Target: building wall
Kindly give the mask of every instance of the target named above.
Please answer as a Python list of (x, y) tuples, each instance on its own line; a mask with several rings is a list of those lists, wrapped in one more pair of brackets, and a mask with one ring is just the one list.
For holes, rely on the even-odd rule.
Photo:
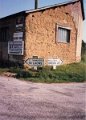
[(4, 28), (8, 27), (8, 32), (6, 36), (6, 41), (2, 40), (1, 39), (1, 33), (0, 36), (0, 60), (6, 61), (21, 62), (22, 64), (23, 60), (23, 55), (16, 55), (8, 54), (8, 41), (13, 41), (13, 35), (16, 31), (16, 22), (17, 18), (24, 16), (23, 17), (25, 16), (21, 14), (22, 15), (18, 14), (13, 16), (5, 18), (4, 17), (1, 21), (0, 19), (0, 34), (3, 27)]
[[(15, 26), (15, 22), (14, 22), (14, 19), (4, 19), (4, 20), (2, 20), (2, 21), (0, 20), (0, 43), (1, 45), (0, 45), (0, 50), (1, 52), (0, 52), (0, 60), (9, 60), (9, 57), (8, 57), (8, 42), (10, 40), (12, 41), (13, 38), (13, 33), (15, 29), (14, 28), (15, 28), (14, 26)], [(5, 39), (7, 40), (5, 41), (1, 39), (1, 32), (2, 32), (2, 28), (6, 28), (7, 27), (9, 28), (9, 32), (8, 35), (7, 34)], [(5, 37), (5, 36), (4, 36)]]
[[(80, 35), (81, 30), (80, 30), (82, 23), (81, 9), (80, 2), (76, 2), (78, 3), (71, 4), (64, 6), (62, 6), (54, 8), (44, 10), (27, 14), (25, 24), (26, 24), (25, 31), (25, 54), (24, 58), (25, 60), (28, 58), (32, 58), (33, 56), (37, 56), (45, 59), (52, 58), (59, 58), (64, 61), (62, 62), (65, 63), (72, 63), (78, 61), (80, 61), (81, 55), (81, 33)], [(70, 28), (71, 28), (71, 32), (70, 43), (61, 43), (57, 40), (55, 39), (59, 36), (56, 35), (56, 25), (60, 25), (65, 27), (66, 26)]]
[(72, 17), (73, 15), (73, 19), (75, 23), (75, 25), (77, 32), (76, 46), (76, 61), (80, 62), (81, 58), (81, 50), (82, 40), (83, 26), (83, 20), (81, 8), (81, 4), (82, 3), (78, 2), (77, 3), (73, 5), (72, 3), (71, 5), (66, 7), (66, 9), (69, 9), (69, 13), (70, 13)]
[[(8, 55), (8, 41), (13, 41), (13, 33), (16, 32), (16, 27), (15, 29), (16, 23), (16, 18), (22, 15), (23, 16), (25, 15), (23, 14), (19, 15), (21, 14), (14, 15), (10, 17), (5, 18), (1, 20), (0, 21), (0, 29), (3, 27), (9, 27), (9, 34), (6, 42), (0, 40), (0, 60), (8, 60), (16, 62), (17, 61), (21, 62), (28, 59), (28, 58), (32, 58), (34, 56), (38, 56), (39, 58), (43, 58), (46, 60), (52, 58), (60, 58), (63, 62), (64, 63), (70, 63), (77, 62), (81, 60), (81, 51), (82, 33), (82, 21), (83, 21), (82, 17), (81, 6), (80, 2), (76, 2), (76, 3), (66, 5), (57, 7), (49, 8), (51, 9), (42, 10), (30, 13), (27, 13), (25, 21), (25, 29), (24, 44), (25, 42), (24, 49), (24, 56), (22, 55)], [(64, 43), (58, 42), (58, 35), (56, 32), (57, 25), (59, 25), (64, 27), (68, 27), (72, 30), (71, 31), (70, 43)]]

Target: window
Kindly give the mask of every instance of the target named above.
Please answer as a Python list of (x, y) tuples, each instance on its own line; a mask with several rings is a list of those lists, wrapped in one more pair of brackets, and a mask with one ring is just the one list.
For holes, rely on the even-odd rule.
[(58, 42), (60, 42), (69, 43), (70, 41), (70, 29), (63, 27), (58, 27), (57, 30), (57, 34), (58, 38), (57, 36)]

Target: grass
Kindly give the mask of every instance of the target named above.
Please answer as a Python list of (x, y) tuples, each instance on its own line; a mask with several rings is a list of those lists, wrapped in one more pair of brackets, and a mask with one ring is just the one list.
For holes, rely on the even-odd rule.
[(82, 61), (79, 63), (72, 64), (66, 65), (58, 66), (56, 70), (54, 70), (50, 67), (46, 67), (48, 66), (41, 68), (40, 68), (36, 71), (28, 69), (30, 70), (27, 70), (23, 69), (23, 68), (22, 64), (18, 63), (10, 62), (9, 64), (9, 61), (0, 61), (0, 74), (1, 76), (4, 72), (8, 72), (16, 74), (16, 76), (14, 77), (21, 79), (34, 82), (50, 83), (56, 83), (71, 82), (84, 82), (86, 78), (85, 73), (86, 75), (86, 68), (85, 70), (86, 66), (86, 42), (85, 44), (83, 40), (82, 45)]
[(35, 82), (50, 83), (55, 83), (70, 82), (84, 82), (85, 80), (85, 70), (86, 64), (82, 62), (80, 63), (78, 63), (67, 65), (58, 66), (56, 70), (53, 70), (53, 69), (49, 67), (45, 67), (41, 69), (38, 69), (38, 71), (28, 70), (29, 71), (23, 70), (18, 71), (16, 77), (19, 78), (23, 78), (25, 80)]
[[(7, 72), (16, 73), (16, 78), (17, 78), (29, 81), (35, 82), (50, 83), (56, 83), (71, 82), (84, 82), (86, 78), (85, 73), (86, 75), (86, 68), (85, 70), (86, 66), (86, 43), (83, 42), (82, 45), (82, 61), (79, 63), (78, 63), (67, 65), (58, 66), (56, 70), (54, 70), (50, 67), (46, 67), (48, 66), (41, 68), (40, 67), (37, 71), (31, 70), (27, 70), (23, 69), (22, 65), (18, 63), (16, 64), (12, 62), (11, 64), (10, 62), (11, 67), (9, 67), (9, 62), (4, 62), (6, 63), (1, 62), (0, 61), (0, 66), (3, 68), (0, 68), (0, 74), (3, 74), (3, 72)], [(8, 66), (8, 68), (5, 67)], [(3, 63), (3, 65), (1, 64)]]
[(8, 68), (0, 68), (0, 74), (3, 74), (3, 72), (7, 72), (16, 73), (16, 78), (22, 79), (28, 81), (36, 82), (47, 83), (56, 83), (71, 82), (84, 82), (85, 80), (85, 76), (86, 72), (85, 74), (86, 63), (84, 62), (79, 62), (81, 63), (77, 63), (66, 65), (58, 66), (56, 70), (54, 70), (50, 67), (47, 67), (47, 66), (40, 69), (40, 68), (36, 71), (35, 71), (31, 69), (30, 70), (26, 70), (21, 68), (12, 67)]

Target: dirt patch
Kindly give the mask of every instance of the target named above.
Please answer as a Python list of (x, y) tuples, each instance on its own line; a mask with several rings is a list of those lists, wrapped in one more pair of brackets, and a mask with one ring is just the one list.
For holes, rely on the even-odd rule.
[(16, 77), (16, 73), (6, 72), (5, 72), (1, 75), (8, 77), (14, 77), (15, 78)]

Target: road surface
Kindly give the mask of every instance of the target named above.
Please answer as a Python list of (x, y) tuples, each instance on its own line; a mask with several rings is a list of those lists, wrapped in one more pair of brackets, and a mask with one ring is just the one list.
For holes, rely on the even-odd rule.
[(70, 83), (64, 84), (66, 83), (58, 84), (48, 84), (36, 83), (21, 81), (14, 78), (2, 77), (0, 75), (0, 120), (85, 120), (85, 105), (86, 107), (85, 98), (85, 89), (86, 83)]

